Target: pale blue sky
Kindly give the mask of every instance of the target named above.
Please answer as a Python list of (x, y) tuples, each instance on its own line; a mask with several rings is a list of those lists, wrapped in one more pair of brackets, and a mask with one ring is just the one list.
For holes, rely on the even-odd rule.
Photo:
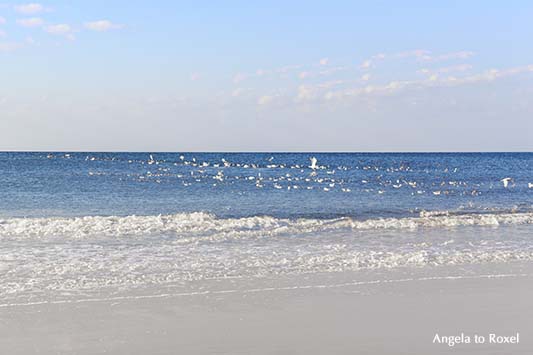
[(196, 2), (160, 1), (50, 1), (46, 2), (0, 2), (0, 150), (78, 150), (253, 151), (262, 150), (371, 151), (533, 151), (533, 3), (526, 1), (438, 1), (364, 1), (261, 1)]

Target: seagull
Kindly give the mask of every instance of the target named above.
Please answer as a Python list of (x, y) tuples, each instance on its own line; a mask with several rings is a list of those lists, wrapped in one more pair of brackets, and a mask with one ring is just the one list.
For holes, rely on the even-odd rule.
[(507, 188), (510, 181), (512, 181), (512, 178), (508, 177), (506, 178), (504, 178), (500, 180), (503, 184), (505, 189), (506, 188)]
[(315, 157), (311, 157), (310, 159), (311, 163), (312, 164), (308, 167), (314, 170), (318, 168), (316, 164), (317, 164), (317, 159)]

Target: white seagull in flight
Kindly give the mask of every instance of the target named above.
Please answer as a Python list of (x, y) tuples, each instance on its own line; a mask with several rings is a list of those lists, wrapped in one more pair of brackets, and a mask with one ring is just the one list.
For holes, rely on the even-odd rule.
[(317, 159), (314, 157), (312, 157), (310, 158), (311, 164), (309, 167), (314, 170), (318, 168), (316, 164), (317, 164)]
[(507, 188), (510, 181), (512, 181), (512, 178), (508, 177), (506, 178), (504, 178), (500, 180), (503, 184), (505, 189), (506, 188)]

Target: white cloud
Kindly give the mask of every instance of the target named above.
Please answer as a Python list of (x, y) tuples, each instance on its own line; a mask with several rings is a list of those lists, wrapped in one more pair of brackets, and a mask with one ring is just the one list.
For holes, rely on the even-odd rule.
[(0, 30), (0, 38), (3, 38), (7, 36), (6, 32), (2, 30)]
[(450, 76), (450, 77), (440, 80), (439, 83), (445, 85), (451, 85), (470, 84), (482, 82), (489, 82), (493, 81), (497, 79), (513, 76), (518, 74), (529, 73), (533, 72), (533, 64), (524, 66), (516, 67), (505, 69), (491, 69), (481, 73), (469, 75), (464, 77), (458, 78)]
[(317, 85), (317, 88), (322, 89), (329, 89), (335, 86), (337, 86), (342, 85), (346, 83), (344, 80), (332, 80), (334, 81), (330, 81), (322, 83)]
[(46, 31), (49, 33), (59, 35), (64, 35), (71, 32), (71, 27), (67, 24), (59, 24), (55, 25), (51, 25), (46, 27)]
[(232, 80), (236, 84), (248, 79), (263, 77), (271, 77), (278, 76), (278, 78), (287, 78), (289, 73), (296, 71), (304, 67), (301, 65), (288, 65), (282, 67), (268, 70), (262, 69), (258, 69), (252, 73), (247, 73), (241, 72), (234, 75)]
[(432, 69), (424, 68), (418, 71), (419, 73), (426, 74), (439, 73), (437, 74), (456, 72), (463, 72), (472, 69), (472, 65), (468, 64), (462, 64), (460, 65), (450, 66)]
[(370, 74), (366, 73), (368, 74), (363, 74), (365, 75), (361, 76), (361, 80), (364, 81), (368, 81), (370, 78), (371, 77)]
[[(383, 85), (370, 85), (327, 92), (323, 97), (328, 100), (373, 95), (389, 95), (405, 89), (420, 89), (436, 87), (448, 87), (478, 83), (491, 82), (497, 79), (504, 78), (525, 73), (533, 73), (533, 64), (524, 66), (505, 69), (491, 69), (481, 73), (464, 76), (460, 78), (452, 76), (442, 77), (436, 74), (432, 74), (427, 78), (420, 80), (407, 80), (401, 81), (395, 80)], [(297, 97), (301, 94), (300, 90)]]
[(47, 26), (45, 27), (45, 31), (51, 34), (55, 35), (64, 36), (70, 40), (74, 40), (74, 34), (72, 33), (72, 29), (70, 25), (66, 24), (55, 24), (57, 25), (53, 25)]
[(119, 29), (123, 27), (123, 25), (115, 24), (108, 20), (97, 20), (99, 21), (86, 22), (84, 25), (85, 28), (89, 30), (103, 32), (108, 31), (114, 29)]
[(338, 66), (334, 67), (327, 67), (322, 70), (316, 71), (314, 67), (309, 71), (303, 71), (298, 74), (298, 78), (301, 79), (315, 78), (319, 76), (326, 76), (334, 74), (341, 71), (344, 71), (348, 68), (344, 66)]
[(331, 89), (337, 86), (344, 85), (346, 82), (342, 80), (336, 80), (332, 81), (329, 81), (318, 84), (310, 85), (302, 85), (298, 86), (296, 96), (294, 99), (294, 102), (299, 103), (311, 103), (320, 101), (325, 98), (327, 95), (326, 91)]
[(274, 70), (278, 73), (288, 73), (288, 72), (300, 69), (303, 66), (299, 65), (289, 65), (282, 67), (276, 70)]
[(332, 67), (324, 69), (319, 72), (320, 75), (328, 75), (333, 74), (337, 72), (346, 70), (348, 68), (345, 66), (335, 66), (337, 67)]
[(41, 18), (35, 17), (31, 18), (18, 19), (16, 22), (21, 26), (26, 27), (36, 27), (41, 26), (45, 23), (44, 22)]
[(386, 58), (386, 55), (382, 53), (380, 53), (375, 55), (374, 55), (368, 59), (362, 62), (359, 67), (361, 69), (366, 70), (373, 66), (376, 61), (380, 61)]
[(190, 76), (190, 80), (192, 81), (196, 81), (200, 79), (202, 74), (194, 72), (196, 73), (191, 73)]
[(4, 18), (0, 16), (0, 25), (2, 25), (6, 23), (6, 22), (5, 18)]
[(461, 59), (466, 59), (472, 57), (475, 53), (471, 51), (460, 51), (458, 52), (446, 53), (444, 54), (433, 56), (429, 54), (423, 55), (418, 57), (419, 61), (434, 62)]
[(414, 58), (420, 62), (438, 62), (452, 60), (465, 59), (469, 58), (475, 54), (471, 51), (461, 51), (448, 53), (437, 55), (432, 55), (430, 51), (423, 49), (414, 49), (416, 50), (411, 50), (388, 54), (381, 53), (374, 55), (360, 64), (359, 68), (363, 70), (367, 70), (374, 66), (379, 61), (392, 58)]
[(44, 7), (41, 4), (37, 3), (31, 3), (27, 4), (24, 4), (15, 6), (15, 10), (20, 13), (28, 15), (40, 13), (40, 12), (44, 11)]
[(403, 58), (413, 57), (420, 58), (424, 58), (428, 56), (429, 56), (430, 51), (422, 49), (415, 49), (417, 50), (412, 50), (400, 52), (393, 54), (394, 57)]
[(321, 60), (320, 58), (319, 64), (322, 65), (327, 65), (329, 61), (329, 59), (327, 58), (322, 58)]

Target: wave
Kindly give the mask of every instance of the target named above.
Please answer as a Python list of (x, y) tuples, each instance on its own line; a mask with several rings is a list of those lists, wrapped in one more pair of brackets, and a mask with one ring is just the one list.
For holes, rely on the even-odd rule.
[(0, 237), (60, 237), (82, 238), (94, 236), (111, 237), (131, 236), (172, 235), (184, 237), (191, 236), (247, 236), (254, 237), (345, 230), (411, 229), (424, 228), (442, 228), (466, 226), (489, 226), (533, 224), (533, 213), (529, 212), (517, 213), (457, 214), (447, 211), (437, 212), (421, 212), (419, 217), (389, 218), (379, 218), (360, 220), (350, 217), (331, 219), (323, 219), (303, 218), (297, 219), (277, 218), (269, 216), (260, 216), (237, 218), (219, 218), (212, 214), (200, 212), (145, 216), (94, 216), (74, 217), (12, 218), (0, 220)]

